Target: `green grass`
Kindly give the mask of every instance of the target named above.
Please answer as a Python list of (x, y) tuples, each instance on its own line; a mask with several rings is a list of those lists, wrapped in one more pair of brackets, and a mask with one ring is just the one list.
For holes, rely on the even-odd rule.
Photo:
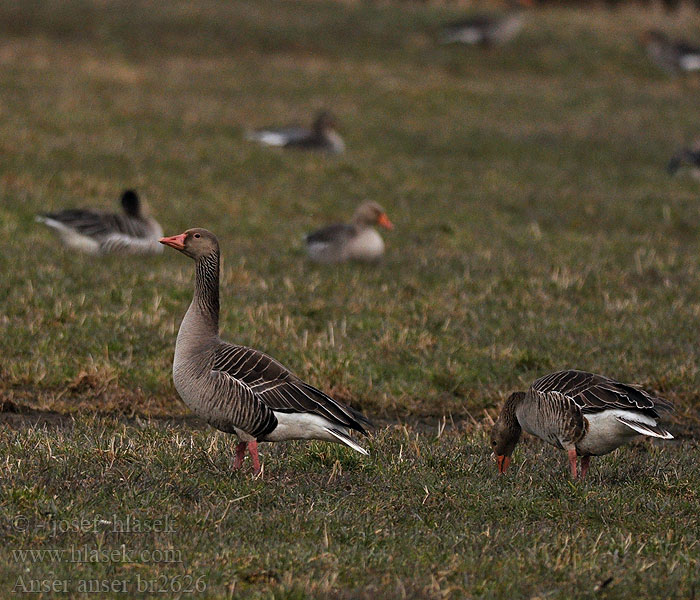
[[(54, 411), (79, 417), (76, 426), (35, 430), (4, 414), (16, 427), (0, 426), (0, 510), (9, 517), (0, 529), (3, 547), (65, 547), (78, 536), (23, 538), (7, 524), (14, 514), (67, 519), (106, 513), (176, 516), (183, 535), (128, 539), (146, 548), (174, 546), (187, 551), (187, 573), (207, 574), (208, 595), (246, 597), (587, 597), (610, 575), (607, 598), (651, 594), (689, 597), (700, 584), (696, 537), (699, 489), (693, 437), (677, 445), (633, 447), (601, 460), (590, 481), (579, 487), (568, 482), (563, 457), (534, 443), (520, 452), (512, 478), (495, 478), (482, 432), (503, 397), (549, 371), (570, 367), (593, 370), (656, 390), (677, 403), (674, 431), (692, 435), (698, 425), (700, 278), (698, 184), (688, 177), (668, 178), (663, 167), (677, 146), (697, 135), (698, 78), (671, 79), (651, 66), (636, 41), (638, 33), (666, 18), (666, 30), (693, 37), (700, 17), (690, 12), (675, 20), (638, 7), (614, 11), (538, 9), (521, 36), (506, 48), (486, 51), (435, 45), (440, 24), (462, 13), (458, 7), (304, 1), (123, 3), (86, 1), (0, 4), (0, 357), (0, 405), (7, 411)], [(360, 460), (339, 448), (320, 445), (265, 447), (265, 477), (230, 476), (231, 439), (159, 420), (187, 415), (172, 386), (170, 369), (176, 331), (191, 296), (193, 264), (173, 251), (145, 259), (74, 256), (32, 219), (37, 212), (78, 206), (114, 208), (124, 187), (136, 187), (170, 235), (198, 225), (218, 234), (223, 252), (221, 325), (225, 339), (264, 349), (309, 381), (384, 423), (411, 423), (418, 429), (380, 428), (371, 442), (372, 459)], [(363, 199), (380, 201), (395, 224), (382, 264), (318, 267), (305, 260), (300, 237), (313, 228), (348, 216)], [(322, 106), (336, 112), (349, 150), (340, 157), (282, 152), (245, 142), (245, 128), (307, 120)], [(164, 565), (97, 565), (77, 570), (94, 577), (160, 573)], [(19, 566), (6, 554), (0, 563), (3, 580), (15, 581)], [(436, 422), (446, 414), (458, 425), (435, 441)], [(77, 577), (75, 565), (61, 565), (56, 572)]]
[[(255, 480), (249, 472), (231, 474), (234, 446), (230, 436), (169, 425), (148, 424), (128, 425), (112, 420), (81, 418), (64, 428), (23, 428), (8, 431), (0, 438), (4, 483), (1, 506), (5, 561), (0, 562), (0, 578), (13, 588), (21, 575), (24, 582), (43, 578), (70, 579), (69, 589), (76, 590), (81, 580), (128, 581), (124, 589), (135, 590), (140, 580), (161, 576), (174, 586), (178, 576), (200, 579), (207, 588), (196, 597), (277, 598), (325, 598), (422, 597), (553, 598), (596, 597), (595, 588), (611, 578), (603, 597), (688, 597), (697, 581), (700, 492), (696, 442), (687, 441), (681, 446), (642, 446), (595, 461), (589, 480), (574, 484), (566, 477), (566, 456), (538, 443), (525, 444), (516, 454), (512, 474), (498, 478), (483, 432), (458, 430), (438, 436), (438, 428), (421, 432), (402, 426), (385, 428), (370, 442), (371, 459), (362, 458), (340, 447), (322, 443), (263, 446), (264, 476)], [(98, 547), (125, 553), (133, 561), (82, 565), (64, 562), (78, 550)], [(63, 562), (24, 558), (16, 550), (62, 549)], [(161, 530), (145, 533), (123, 532), (128, 518)], [(178, 562), (148, 563), (153, 554)]]

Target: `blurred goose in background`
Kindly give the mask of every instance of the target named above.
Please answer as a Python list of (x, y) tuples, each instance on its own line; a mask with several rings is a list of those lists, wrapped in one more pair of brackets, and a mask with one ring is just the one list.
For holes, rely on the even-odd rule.
[(632, 385), (624, 384), (603, 376), (576, 370), (564, 370), (537, 379), (526, 392), (515, 392), (506, 401), (491, 432), (491, 442), (500, 473), (505, 473), (522, 430), (568, 452), (572, 477), (577, 477), (577, 456), (581, 457), (581, 478), (585, 476), (588, 470), (591, 456), (603, 455), (641, 435), (672, 440), (672, 435), (658, 425), (659, 413), (673, 411), (672, 404)]
[(374, 229), (374, 225), (378, 225), (389, 230), (393, 229), (393, 225), (382, 207), (375, 202), (365, 202), (359, 206), (349, 224), (334, 224), (308, 234), (305, 238), (308, 255), (312, 260), (322, 263), (336, 263), (350, 260), (371, 261), (377, 260), (383, 255), (385, 247), (383, 240), (379, 233)]
[(299, 127), (293, 127), (262, 129), (249, 132), (246, 136), (248, 140), (255, 141), (268, 146), (326, 151), (330, 153), (343, 153), (346, 147), (343, 140), (336, 130), (337, 124), (335, 117), (328, 111), (323, 110), (317, 115), (312, 125), (311, 129)]
[(692, 146), (682, 149), (672, 157), (667, 166), (668, 172), (672, 175), (676, 174), (680, 169), (686, 166), (690, 169), (691, 173), (695, 178), (700, 180), (700, 140), (696, 140)]
[(653, 29), (645, 32), (642, 36), (642, 42), (650, 59), (659, 67), (669, 73), (700, 71), (700, 47), (694, 46), (682, 40), (671, 40), (661, 31)]
[(64, 244), (70, 248), (93, 254), (123, 253), (136, 254), (161, 253), (163, 247), (157, 242), (163, 234), (162, 228), (156, 220), (147, 215), (135, 190), (125, 190), (121, 196), (122, 214), (118, 214), (89, 209), (71, 209), (53, 213), (43, 213), (37, 216), (36, 220), (55, 230)]
[(484, 46), (501, 45), (510, 41), (519, 33), (526, 21), (526, 14), (524, 8), (532, 5), (532, 0), (510, 0), (508, 3), (509, 7), (507, 13), (500, 15), (494, 15), (476, 14), (462, 20), (448, 24), (442, 30), (440, 40), (442, 44), (460, 43), (470, 45), (479, 45)]
[(257, 350), (224, 342), (219, 337), (219, 247), (217, 238), (208, 230), (196, 228), (175, 236), (162, 238), (160, 242), (181, 252), (195, 261), (195, 282), (193, 299), (183, 319), (177, 337), (173, 366), (173, 378), (176, 389), (187, 406), (198, 416), (214, 427), (227, 433), (235, 433), (241, 441), (237, 446), (233, 469), (241, 468), (247, 447), (251, 457), (256, 475), (261, 471), (257, 447), (258, 441), (278, 441), (298, 439), (315, 439), (341, 443), (364, 455), (369, 453), (349, 436), (350, 429), (366, 434), (365, 427), (371, 425), (366, 417), (298, 378), (276, 360)]

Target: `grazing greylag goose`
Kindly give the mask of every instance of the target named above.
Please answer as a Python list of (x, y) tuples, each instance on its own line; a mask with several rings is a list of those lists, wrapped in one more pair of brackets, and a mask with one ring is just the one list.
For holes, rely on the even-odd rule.
[(658, 425), (659, 412), (673, 411), (672, 404), (641, 389), (603, 376), (576, 370), (566, 370), (544, 376), (533, 383), (527, 392), (515, 392), (506, 401), (491, 433), (491, 442), (500, 473), (505, 473), (522, 429), (549, 443), (568, 452), (572, 476), (577, 477), (577, 456), (581, 456), (581, 478), (588, 470), (591, 456), (604, 455), (640, 435), (672, 440), (672, 435)]
[(488, 46), (505, 44), (510, 41), (519, 33), (526, 21), (524, 7), (532, 4), (531, 0), (510, 0), (509, 9), (504, 15), (494, 15), (476, 14), (464, 19), (446, 25), (442, 30), (440, 40), (442, 44), (460, 43), (462, 44)]
[(648, 30), (642, 36), (642, 42), (650, 59), (659, 67), (669, 73), (700, 71), (700, 48), (681, 40), (671, 40), (662, 32), (658, 30)]
[(672, 175), (676, 174), (679, 170), (685, 166), (689, 167), (693, 177), (700, 179), (700, 140), (698, 140), (690, 147), (684, 148), (671, 158), (667, 166), (668, 172)]
[(393, 229), (393, 225), (382, 207), (375, 202), (366, 202), (358, 206), (350, 224), (334, 224), (308, 234), (305, 238), (309, 257), (316, 262), (327, 263), (333, 263), (351, 260), (372, 261), (379, 259), (384, 253), (384, 242), (382, 238), (373, 226), (378, 225), (389, 230)]
[(195, 261), (195, 283), (193, 299), (182, 321), (177, 338), (173, 366), (173, 378), (176, 389), (187, 406), (198, 416), (220, 431), (236, 434), (241, 441), (237, 447), (234, 468), (241, 467), (247, 448), (251, 456), (256, 474), (260, 472), (257, 443), (261, 441), (279, 441), (297, 439), (315, 439), (341, 443), (363, 454), (369, 454), (349, 436), (350, 429), (366, 434), (365, 427), (371, 425), (366, 417), (298, 378), (276, 360), (257, 350), (224, 342), (219, 337), (219, 245), (216, 237), (206, 229), (194, 228), (175, 236), (162, 238), (160, 242), (178, 250)]
[(109, 213), (90, 209), (71, 209), (53, 213), (43, 213), (35, 217), (37, 221), (43, 223), (56, 231), (65, 245), (71, 248), (92, 254), (122, 253), (135, 254), (160, 253), (163, 247), (157, 242), (163, 234), (162, 228), (156, 220), (146, 214), (138, 195), (134, 190), (125, 190), (121, 196), (122, 214)]
[(264, 145), (288, 148), (319, 150), (331, 153), (343, 153), (346, 147), (343, 140), (336, 130), (337, 125), (335, 117), (328, 111), (321, 111), (316, 117), (312, 125), (311, 129), (300, 127), (272, 128), (257, 130), (247, 133), (247, 139), (258, 142)]

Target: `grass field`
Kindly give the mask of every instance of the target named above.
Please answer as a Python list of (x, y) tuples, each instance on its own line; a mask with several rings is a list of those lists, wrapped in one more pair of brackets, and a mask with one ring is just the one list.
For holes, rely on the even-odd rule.
[[(671, 79), (648, 62), (636, 36), (652, 24), (691, 38), (700, 23), (700, 14), (688, 10), (675, 17), (642, 8), (537, 9), (522, 35), (506, 48), (483, 51), (434, 44), (440, 24), (464, 12), (459, 6), (281, 1), (130, 3), (52, 0), (0, 4), (0, 302), (0, 597), (15, 591), (18, 579), (71, 580), (70, 589), (33, 596), (80, 596), (79, 580), (120, 581), (166, 577), (172, 596), (174, 576), (202, 578), (194, 596), (243, 598), (694, 597), (700, 588), (698, 428), (700, 421), (700, 268), (698, 183), (687, 177), (669, 178), (663, 168), (676, 147), (698, 135), (699, 78)], [(192, 263), (172, 251), (146, 258), (75, 256), (32, 219), (38, 211), (83, 206), (114, 208), (124, 187), (139, 189), (169, 236), (198, 225), (215, 231), (223, 248), (221, 324), (224, 338), (267, 351), (309, 381), (377, 420), (369, 460), (321, 443), (263, 446), (264, 477), (230, 473), (234, 441), (191, 420), (173, 389), (170, 370), (177, 327), (192, 295)], [(598, 460), (583, 485), (567, 480), (564, 455), (531, 440), (517, 452), (510, 476), (497, 478), (484, 433), (503, 398), (546, 372), (569, 367), (596, 371), (655, 390), (676, 403), (673, 444), (635, 446)], [(380, 265), (315, 266), (304, 260), (302, 234), (350, 214), (364, 198), (383, 204), (397, 229), (385, 235), (387, 256)], [(340, 157), (273, 151), (244, 141), (245, 128), (308, 120), (322, 106), (334, 110), (349, 150)], [(182, 562), (133, 559), (78, 564), (12, 554), (20, 549), (66, 549), (82, 545), (134, 551), (178, 550)], [(173, 520), (177, 531), (113, 532), (106, 516)]]

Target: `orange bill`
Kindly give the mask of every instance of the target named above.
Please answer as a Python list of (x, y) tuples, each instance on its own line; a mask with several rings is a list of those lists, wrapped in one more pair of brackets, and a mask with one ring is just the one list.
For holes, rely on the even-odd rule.
[(382, 213), (379, 217), (377, 221), (377, 224), (389, 230), (393, 229), (395, 227), (394, 226), (389, 219), (386, 213)]
[(187, 236), (186, 232), (175, 236), (159, 238), (159, 242), (163, 244), (174, 248), (178, 250), (183, 250), (185, 247), (185, 240)]

